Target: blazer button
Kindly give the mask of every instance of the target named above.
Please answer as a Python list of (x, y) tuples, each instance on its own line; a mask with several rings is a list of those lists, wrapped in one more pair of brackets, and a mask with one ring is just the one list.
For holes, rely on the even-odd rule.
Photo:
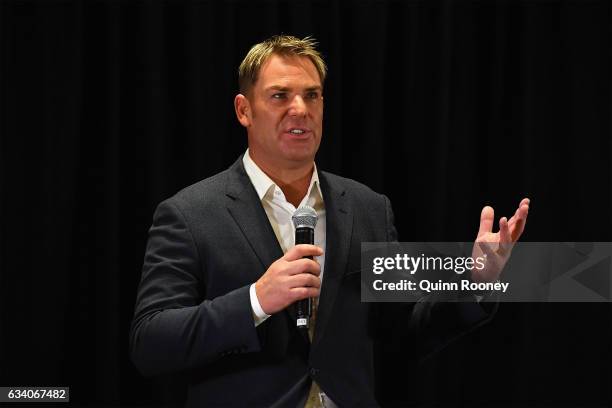
[(310, 375), (314, 377), (314, 376), (318, 375), (318, 374), (320, 370), (315, 368), (310, 368)]

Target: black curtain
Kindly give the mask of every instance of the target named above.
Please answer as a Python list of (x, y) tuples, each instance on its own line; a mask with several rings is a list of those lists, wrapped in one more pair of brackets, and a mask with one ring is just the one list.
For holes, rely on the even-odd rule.
[[(324, 138), (317, 160), (319, 167), (357, 180), (391, 197), (401, 241), (473, 241), (483, 204), (493, 205), (498, 216), (511, 215), (522, 196), (533, 199), (524, 241), (612, 241), (611, 190), (611, 70), (612, 9), (609, 1), (232, 1), (176, 2), (146, 1), (0, 1), (0, 249), (0, 386), (71, 386), (72, 405), (111, 406), (173, 404), (181, 400), (180, 378), (143, 379), (128, 359), (128, 334), (148, 230), (155, 205), (182, 188), (228, 167), (246, 148), (246, 134), (235, 119), (232, 102), (237, 90), (237, 67), (250, 46), (277, 32), (317, 38), (330, 69), (325, 88)], [(609, 304), (567, 304), (502, 304), (493, 322), (458, 341), (422, 365), (413, 365), (403, 344), (383, 348), (378, 381), (381, 402), (390, 406), (611, 406), (612, 309)]]

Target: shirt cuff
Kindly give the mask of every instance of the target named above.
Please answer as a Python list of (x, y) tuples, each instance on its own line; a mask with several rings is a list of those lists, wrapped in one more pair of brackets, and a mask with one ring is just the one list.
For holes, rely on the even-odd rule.
[(266, 314), (263, 310), (256, 295), (255, 284), (252, 284), (249, 290), (251, 306), (253, 314), (255, 326), (256, 327), (270, 317), (270, 315)]

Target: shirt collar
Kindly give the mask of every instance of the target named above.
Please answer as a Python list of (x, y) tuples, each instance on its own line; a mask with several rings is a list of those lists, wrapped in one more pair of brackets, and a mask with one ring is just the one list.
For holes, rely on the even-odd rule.
[[(273, 180), (270, 179), (252, 159), (249, 153), (249, 149), (247, 149), (243, 157), (243, 162), (245, 170), (251, 181), (257, 193), (260, 200), (263, 200), (266, 195), (273, 187), (277, 187)], [(310, 183), (306, 196), (309, 197), (312, 195), (313, 185), (321, 201), (323, 197), (321, 191), (317, 168), (315, 163)]]

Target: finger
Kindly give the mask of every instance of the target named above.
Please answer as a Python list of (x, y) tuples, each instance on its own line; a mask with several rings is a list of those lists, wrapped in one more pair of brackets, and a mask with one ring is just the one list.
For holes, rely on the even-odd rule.
[(508, 243), (512, 242), (512, 240), (508, 224), (508, 221), (506, 217), (502, 217), (499, 222), (500, 234), (500, 243)]
[(523, 217), (518, 218), (514, 224), (511, 228), (511, 231), (512, 241), (515, 242), (519, 239), (523, 232), (525, 227), (526, 221), (526, 215)]
[(310, 287), (298, 287), (290, 289), (290, 294), (294, 301), (300, 300), (308, 298), (312, 298), (319, 297), (320, 292), (320, 288)]
[(304, 273), (300, 274), (294, 275), (289, 278), (288, 283), (290, 288), (303, 287), (310, 287), (321, 288), (321, 281), (319, 277), (312, 274)]
[(499, 235), (500, 240), (499, 243), (498, 254), (502, 256), (506, 256), (512, 249), (513, 243), (510, 231), (508, 224), (508, 221), (506, 217), (502, 217), (499, 222), (499, 226), (500, 230)]
[(312, 260), (307, 258), (302, 258), (287, 263), (287, 267), (286, 271), (288, 275), (293, 275), (305, 273), (311, 274), (316, 276), (320, 276), (320, 265), (316, 260)]
[(512, 218), (515, 218), (515, 222), (510, 225), (511, 234), (513, 242), (515, 242), (519, 239), (523, 232), (526, 224), (529, 209), (527, 205), (522, 205), (517, 211), (516, 215)]
[(529, 199), (525, 198), (521, 202), (515, 213), (511, 218), (509, 221), (509, 225), (512, 230), (513, 225), (521, 218), (526, 219), (529, 209)]
[(283, 257), (286, 261), (293, 261), (304, 257), (311, 256), (320, 256), (323, 254), (323, 250), (319, 247), (314, 245), (304, 244), (298, 244), (289, 250)]
[(478, 235), (479, 237), (483, 234), (492, 232), (493, 225), (494, 221), (494, 212), (493, 208), (489, 206), (485, 206), (481, 212), (480, 223)]

